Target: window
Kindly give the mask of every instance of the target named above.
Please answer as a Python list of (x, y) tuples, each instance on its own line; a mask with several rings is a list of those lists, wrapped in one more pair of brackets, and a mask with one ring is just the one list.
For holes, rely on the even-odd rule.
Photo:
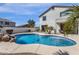
[(5, 25), (9, 25), (9, 22), (5, 22)]
[(3, 25), (3, 23), (4, 22), (0, 21), (0, 25)]
[(46, 16), (43, 16), (43, 21), (46, 21)]
[(60, 12), (60, 17), (68, 15), (72, 12), (66, 10), (62, 12)]
[(60, 13), (60, 17), (65, 16), (71, 14), (67, 12), (63, 12), (65, 13)]

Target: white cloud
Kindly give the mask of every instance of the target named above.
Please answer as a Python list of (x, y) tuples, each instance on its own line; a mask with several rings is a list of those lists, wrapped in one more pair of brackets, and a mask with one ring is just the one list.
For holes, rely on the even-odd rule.
[[(13, 3), (11, 4), (10, 2), (9, 4), (5, 4), (5, 5), (10, 6), (23, 7), (32, 7), (41, 6), (41, 7), (50, 5), (50, 3)], [(53, 4), (54, 4), (54, 3), (53, 2)]]
[[(8, 12), (13, 13), (19, 15), (31, 15), (36, 14), (43, 10), (45, 10), (44, 6), (45, 7), (47, 8), (50, 6), (54, 5), (58, 5), (60, 4), (52, 3), (54, 4), (46, 3), (7, 3), (9, 4), (5, 4), (1, 6), (0, 7), (0, 12)], [(37, 10), (32, 10), (35, 9)], [(47, 7), (47, 6), (48, 6), (48, 7)]]
[(12, 12), (14, 11), (9, 8), (4, 7), (0, 7), (0, 12)]
[(36, 4), (32, 3), (28, 3), (24, 4), (25, 3), (19, 4), (21, 3), (14, 4), (8, 3), (10, 4), (6, 4), (2, 6), (0, 6), (0, 12), (8, 12), (17, 14), (22, 15), (32, 15), (39, 12), (37, 10), (35, 11), (32, 10), (33, 7), (37, 8), (41, 7), (45, 7), (47, 5), (51, 5), (49, 4), (42, 4), (34, 3)]
[(18, 14), (23, 14), (21, 15), (26, 14), (26, 15), (29, 14), (34, 14), (34, 12), (28, 9), (24, 9), (24, 7), (19, 8), (21, 7), (16, 7), (8, 6), (4, 5), (6, 6), (1, 6), (0, 8), (0, 12), (8, 12)]

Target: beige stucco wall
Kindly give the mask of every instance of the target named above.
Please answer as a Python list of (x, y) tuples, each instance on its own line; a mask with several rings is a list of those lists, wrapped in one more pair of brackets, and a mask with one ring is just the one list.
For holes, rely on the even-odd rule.
[[(56, 28), (56, 32), (59, 33), (59, 30), (60, 28), (56, 21), (56, 20), (60, 18), (60, 12), (61, 12), (68, 9), (69, 8), (56, 7), (53, 9), (51, 9), (46, 13), (40, 17), (40, 28), (41, 30), (41, 25), (45, 25), (52, 26), (55, 30)], [(42, 21), (43, 16), (46, 16), (46, 21)], [(61, 22), (62, 20), (63, 19), (58, 20)], [(64, 16), (65, 18), (67, 17), (65, 16)]]
[[(2, 24), (0, 23), (0, 26), (4, 26), (5, 27), (6, 26), (11, 27), (15, 27), (16, 25), (16, 23), (14, 22), (4, 21), (0, 21), (1, 22), (4, 22)], [(9, 24), (10, 25), (6, 25), (5, 22), (8, 22)]]

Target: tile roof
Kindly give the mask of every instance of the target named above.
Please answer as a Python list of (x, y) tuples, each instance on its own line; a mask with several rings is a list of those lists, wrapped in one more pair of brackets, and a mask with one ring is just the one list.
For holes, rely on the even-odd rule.
[(7, 19), (1, 18), (0, 17), (0, 21), (2, 21), (13, 22), (13, 21)]

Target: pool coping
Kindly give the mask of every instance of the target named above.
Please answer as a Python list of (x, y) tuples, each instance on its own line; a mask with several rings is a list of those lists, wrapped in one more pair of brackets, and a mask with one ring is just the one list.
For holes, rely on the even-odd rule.
[[(50, 34), (44, 34), (46, 33), (43, 34), (35, 32), (30, 33), (32, 32), (28, 33), (19, 33), (14, 35), (18, 35), (25, 34), (23, 35), (28, 34), (34, 34), (42, 36), (54, 36), (64, 38), (70, 40), (71, 40), (76, 44), (77, 44), (76, 41), (73, 40), (73, 39), (63, 36), (54, 35)], [(50, 46), (49, 44), (48, 46)], [(72, 46), (74, 46), (73, 44)], [(61, 47), (63, 47), (62, 45)]]
[[(9, 43), (12, 44), (15, 46), (19, 46), (19, 48), (15, 50), (11, 51), (8, 52), (10, 53), (14, 53), (18, 52), (19, 53), (25, 51), (23, 52), (30, 52), (39, 54), (44, 55), (51, 55), (56, 52), (60, 49), (61, 50), (67, 51), (72, 55), (79, 55), (79, 51), (78, 53), (79, 47), (79, 39), (78, 41), (79, 36), (75, 41), (77, 42), (77, 44), (73, 46), (69, 46), (61, 47), (55, 46), (51, 46), (40, 44), (28, 44), (24, 45), (26, 44), (22, 45), (14, 43)], [(34, 33), (33, 34), (45, 35), (49, 35), (51, 34), (47, 34), (35, 32), (30, 32), (32, 33), (29, 33), (30, 34)], [(28, 33), (18, 33), (14, 34), (12, 35), (20, 34), (29, 34)], [(63, 37), (63, 35), (52, 34), (50, 35), (54, 35), (57, 36), (55, 35)], [(73, 37), (74, 36), (70, 37), (66, 37), (71, 39), (74, 40)], [(75, 35), (74, 38), (76, 38)], [(8, 45), (5, 43), (4, 43), (4, 44)], [(0, 51), (3, 52), (5, 51)], [(7, 47), (7, 49), (8, 49), (8, 48)], [(28, 50), (29, 51), (27, 51), (27, 50)], [(36, 52), (36, 50), (37, 50), (37, 51)]]

